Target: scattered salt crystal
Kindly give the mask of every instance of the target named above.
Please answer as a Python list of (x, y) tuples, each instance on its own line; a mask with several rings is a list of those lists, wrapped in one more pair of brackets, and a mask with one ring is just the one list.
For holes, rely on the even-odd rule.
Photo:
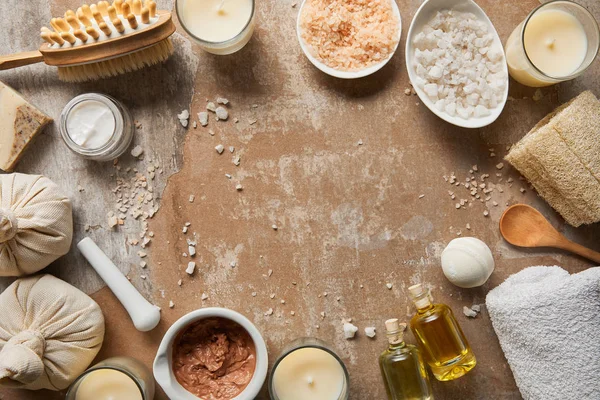
[(208, 125), (208, 121), (209, 117), (207, 112), (200, 112), (198, 113), (198, 117), (200, 124), (204, 127), (206, 127)]
[(358, 327), (346, 321), (343, 325), (344, 338), (347, 339), (352, 339), (354, 338), (357, 331), (358, 331)]
[(142, 147), (140, 145), (136, 145), (131, 151), (131, 155), (136, 158), (138, 158), (142, 155), (144, 151)]
[(376, 335), (376, 328), (374, 327), (365, 327), (364, 330), (366, 336), (370, 338), (374, 338)]
[(192, 275), (194, 272), (196, 267), (196, 263), (192, 261), (191, 260), (188, 264), (188, 266), (185, 271), (187, 274)]
[(228, 112), (224, 107), (220, 106), (216, 108), (215, 112), (217, 121), (222, 120), (224, 121), (228, 119)]
[(464, 306), (463, 309), (463, 314), (468, 317), (470, 318), (474, 318), (477, 316), (477, 312), (476, 312), (470, 308), (466, 306)]

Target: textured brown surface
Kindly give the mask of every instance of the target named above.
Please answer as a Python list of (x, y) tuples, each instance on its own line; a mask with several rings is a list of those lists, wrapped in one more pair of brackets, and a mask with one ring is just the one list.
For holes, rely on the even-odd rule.
[[(202, 306), (222, 306), (237, 310), (254, 321), (266, 340), (272, 361), (285, 344), (299, 336), (314, 335), (334, 345), (350, 370), (352, 399), (383, 399), (385, 395), (376, 361), (385, 344), (383, 320), (392, 317), (408, 318), (407, 287), (418, 279), (432, 284), (434, 297), (452, 306), (478, 358), (478, 367), (464, 378), (448, 383), (433, 382), (436, 399), (517, 399), (521, 398), (484, 309), (475, 320), (467, 320), (460, 311), (464, 305), (483, 304), (486, 293), (511, 274), (529, 265), (558, 264), (575, 273), (591, 265), (577, 258), (557, 253), (512, 248), (501, 239), (497, 224), (506, 203), (524, 202), (539, 208), (564, 235), (598, 250), (599, 225), (571, 229), (505, 164), (502, 178), (513, 177), (515, 184), (492, 198), (501, 205), (478, 203), (459, 211), (446, 192), (453, 189), (442, 178), (454, 171), (462, 181), (474, 163), (493, 180), (506, 146), (514, 143), (553, 108), (587, 88), (600, 94), (599, 62), (577, 80), (542, 90), (544, 97), (535, 103), (532, 90), (511, 82), (510, 99), (500, 119), (490, 127), (472, 131), (456, 128), (439, 120), (414, 97), (402, 94), (408, 85), (403, 48), (408, 24), (421, 1), (411, 0), (399, 3), (405, 28), (400, 49), (388, 66), (373, 76), (359, 81), (341, 81), (325, 76), (307, 62), (295, 40), (295, 19), (299, 7), (291, 8), (292, 0), (258, 1), (258, 27), (250, 44), (235, 56), (213, 57), (194, 47), (199, 59), (191, 115), (204, 108), (206, 98), (228, 97), (231, 102), (230, 116), (240, 118), (239, 124), (210, 122), (214, 137), (205, 129), (189, 130), (184, 142), (182, 171), (172, 176), (162, 196), (161, 209), (150, 225), (157, 236), (149, 251), (148, 281), (140, 281), (141, 270), (133, 264), (129, 275), (164, 310), (161, 325), (148, 335), (135, 331), (122, 308), (106, 288), (93, 295), (107, 315), (107, 337), (99, 359), (118, 354), (134, 355), (150, 365), (163, 333), (179, 316)], [(466, 290), (455, 288), (444, 278), (439, 263), (439, 252), (459, 231), (488, 242), (496, 259), (496, 271), (482, 288)], [(495, 24), (503, 40), (538, 2), (533, 0), (479, 1)], [(184, 272), (188, 259), (181, 256), (187, 249), (181, 227), (191, 221), (190, 231), (198, 234), (197, 274), (190, 279)], [(3, 391), (5, 399), (59, 399), (61, 394)], [(360, 329), (357, 340), (343, 340), (341, 318), (351, 318)], [(228, 151), (219, 156), (213, 148), (218, 144), (234, 145), (242, 163), (236, 168)], [(365, 338), (365, 326), (378, 327), (376, 340)], [(600, 18), (597, 2), (589, 0), (596, 17)], [(490, 159), (488, 149), (493, 147), (497, 156)], [(272, 316), (263, 315), (271, 307), (275, 310)], [(481, 213), (487, 208), (491, 214), (486, 219)], [(168, 301), (173, 300), (176, 307), (168, 309)], [(145, 134), (162, 135), (160, 129)], [(196, 196), (194, 203), (188, 201), (190, 193)], [(239, 181), (245, 190), (234, 190)], [(166, 399), (160, 391), (156, 399)], [(202, 293), (210, 298), (201, 302)]]

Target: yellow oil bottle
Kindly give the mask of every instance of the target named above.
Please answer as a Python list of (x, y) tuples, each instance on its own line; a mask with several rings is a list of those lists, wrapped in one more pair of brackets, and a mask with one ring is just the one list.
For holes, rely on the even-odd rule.
[(417, 309), (416, 313), (410, 321), (410, 327), (425, 358), (435, 378), (441, 381), (447, 381), (459, 378), (475, 367), (476, 359), (451, 309), (446, 304), (433, 304), (431, 297), (420, 283), (409, 288), (410, 295)]
[(420, 353), (415, 346), (405, 343), (403, 339), (403, 333), (406, 328), (406, 324), (399, 324), (398, 319), (390, 319), (385, 322), (389, 346), (379, 357), (379, 363), (382, 376), (385, 384), (388, 400), (433, 400), (432, 390), (430, 384), (427, 371), (426, 366)]

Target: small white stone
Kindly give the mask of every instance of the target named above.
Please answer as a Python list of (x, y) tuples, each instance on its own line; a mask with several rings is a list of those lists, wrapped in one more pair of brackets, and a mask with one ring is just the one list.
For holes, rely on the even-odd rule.
[(221, 107), (216, 108), (216, 112), (215, 110), (217, 121), (221, 120), (226, 121), (228, 118), (228, 112), (225, 108), (220, 106)]
[(171, 301), (173, 300), (169, 301), (169, 308), (174, 308), (174, 304), (175, 305), (173, 301)]
[(257, 296), (257, 292), (253, 292), (251, 293), (252, 297), (256, 297)]
[(215, 148), (216, 151), (220, 154), (222, 154), (224, 150), (224, 146), (222, 144), (218, 144)]
[(274, 224), (272, 226), (273, 231), (274, 230), (278, 230), (278, 226)]
[(177, 116), (179, 120), (188, 120), (190, 115), (188, 110), (186, 109), (179, 114)]
[(235, 147), (234, 146), (230, 146), (229, 149), (230, 153), (233, 153), (235, 151)]
[(374, 338), (376, 335), (376, 328), (374, 327), (365, 327), (364, 330), (366, 336), (370, 338)]
[(142, 155), (144, 151), (142, 147), (140, 145), (136, 145), (131, 151), (131, 155), (136, 158), (138, 158)]
[(216, 107), (215, 103), (211, 102), (208, 102), (206, 108), (207, 110), (212, 112), (216, 112)]
[(237, 184), (236, 186), (236, 190), (238, 191), (242, 191), (243, 190), (243, 186), (241, 184)]
[(273, 312), (274, 312), (272, 308), (269, 308), (264, 314), (265, 316), (269, 316), (273, 314)]
[(235, 261), (231, 261), (230, 263), (230, 267), (235, 268), (237, 264), (236, 263)]
[(190, 195), (189, 198), (189, 202), (192, 203), (194, 202), (195, 198), (195, 196), (194, 195)]
[(217, 103), (220, 104), (226, 105), (230, 102), (229, 101), (228, 99), (219, 97), (218, 99), (217, 97)]
[(188, 246), (188, 252), (190, 257), (191, 257), (195, 256), (196, 252), (196, 250), (194, 246)]
[(474, 305), (473, 306), (472, 304), (471, 309), (474, 311), (478, 313), (481, 312), (481, 306), (477, 304)]
[(206, 127), (208, 124), (209, 117), (207, 112), (200, 112), (198, 113), (198, 117), (200, 124), (204, 127)]
[(205, 293), (204, 292), (201, 296), (201, 300), (203, 300), (203, 301), (208, 299), (210, 297)]
[(474, 318), (477, 316), (477, 312), (476, 312), (470, 308), (466, 306), (464, 306), (463, 309), (463, 314), (468, 317), (470, 318)]
[(386, 286), (390, 291), (392, 289), (393, 285), (392, 283), (387, 283)]
[(504, 165), (502, 162), (500, 164), (499, 162), (496, 166), (497, 169), (499, 170), (503, 169)]
[(179, 279), (177, 283), (179, 285), (177, 286), (182, 286), (183, 281), (181, 280), (183, 279)]
[(185, 271), (186, 273), (190, 275), (194, 274), (196, 266), (196, 263), (192, 261), (191, 260), (188, 264), (188, 266)]
[(348, 322), (345, 322), (343, 326), (344, 338), (347, 339), (352, 339), (354, 338), (357, 331), (358, 331), (358, 327)]

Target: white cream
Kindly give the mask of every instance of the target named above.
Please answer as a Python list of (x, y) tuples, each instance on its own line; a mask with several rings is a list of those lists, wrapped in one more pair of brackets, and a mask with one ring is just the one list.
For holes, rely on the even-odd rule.
[(107, 144), (115, 132), (116, 123), (114, 115), (107, 105), (99, 101), (91, 100), (85, 100), (75, 105), (70, 111), (67, 118), (66, 125), (69, 137), (78, 145), (86, 149), (97, 149)]

